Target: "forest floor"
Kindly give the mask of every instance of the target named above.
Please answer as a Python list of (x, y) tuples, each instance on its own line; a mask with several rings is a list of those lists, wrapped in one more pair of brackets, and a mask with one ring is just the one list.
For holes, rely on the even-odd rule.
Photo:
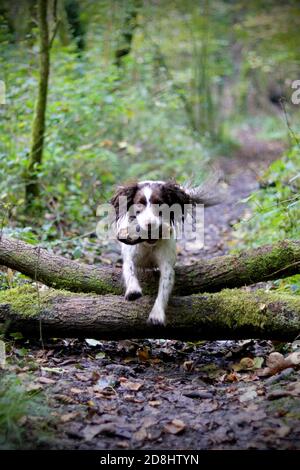
[[(50, 413), (42, 417), (27, 417), (21, 424), (27, 431), (26, 448), (57, 449), (279, 449), (300, 449), (300, 372), (291, 368), (268, 378), (258, 377), (256, 370), (271, 352), (279, 349), (288, 351), (287, 345), (252, 339), (241, 341), (201, 341), (194, 343), (166, 340), (100, 341), (67, 339), (46, 341), (43, 350), (39, 343), (16, 341), (9, 360), (10, 368), (17, 372), (28, 391), (35, 393), (41, 391), (41, 396), (45, 397)], [(229, 197), (224, 204), (207, 209), (205, 220), (205, 249), (187, 251), (179, 245), (179, 263), (191, 263), (204, 256), (208, 257), (225, 254), (238, 243), (232, 226), (250, 209), (238, 202), (258, 187), (259, 177), (271, 161), (280, 156), (283, 149), (280, 143), (258, 141), (246, 135), (240, 135), (243, 145), (233, 158), (221, 158), (219, 162), (228, 184)], [(120, 263), (119, 250), (108, 247), (99, 257), (98, 261)], [(252, 358), (251, 367), (243, 369), (245, 358)]]

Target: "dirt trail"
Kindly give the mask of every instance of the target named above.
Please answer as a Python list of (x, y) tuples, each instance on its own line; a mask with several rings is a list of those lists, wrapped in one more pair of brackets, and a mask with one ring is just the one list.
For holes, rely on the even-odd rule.
[[(106, 342), (80, 342), (76, 340), (50, 341), (42, 351), (38, 344), (30, 343), (31, 362), (37, 361), (38, 369), (31, 371), (18, 367), (28, 385), (34, 383), (45, 391), (52, 414), (48, 423), (50, 434), (27, 445), (31, 447), (65, 449), (264, 449), (300, 449), (300, 425), (299, 372), (290, 369), (269, 379), (259, 378), (254, 368), (242, 371), (235, 370), (242, 358), (264, 358), (275, 348), (271, 342), (250, 340), (237, 342), (231, 341), (200, 342), (196, 344), (161, 340)], [(236, 202), (246, 196), (257, 187), (257, 178), (270, 162), (282, 152), (282, 145), (273, 143), (248, 142), (246, 136), (243, 149), (232, 159), (220, 158), (220, 164), (230, 188), (226, 204), (208, 209), (206, 216), (206, 243), (205, 256), (214, 256), (228, 252), (232, 238), (232, 226), (242, 215), (246, 207)], [(198, 252), (187, 253), (181, 248), (179, 254), (179, 262), (192, 262), (200, 256)], [(296, 385), (295, 392), (289, 392), (288, 387)], [(30, 417), (25, 425), (30, 427)]]

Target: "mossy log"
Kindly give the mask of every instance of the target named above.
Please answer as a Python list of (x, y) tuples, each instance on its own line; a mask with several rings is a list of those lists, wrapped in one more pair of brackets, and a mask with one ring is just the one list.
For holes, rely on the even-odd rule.
[[(224, 288), (241, 287), (259, 282), (291, 276), (300, 272), (300, 242), (286, 240), (275, 244), (245, 251), (235, 255), (229, 255), (200, 261), (190, 266), (176, 266), (175, 286), (173, 294), (179, 296), (203, 292), (216, 292)], [(49, 286), (70, 291), (103, 294), (123, 294), (123, 289), (120, 268), (90, 266), (54, 254), (37, 246), (2, 236), (0, 240), (0, 264), (7, 266)], [(141, 277), (144, 294), (155, 294), (157, 287), (158, 272), (144, 273)]]
[(51, 289), (38, 292), (34, 286), (30, 285), (0, 292), (0, 317), (5, 333), (20, 331), (24, 336), (40, 338), (40, 330), (43, 337), (69, 337), (106, 339), (143, 338), (167, 338), (184, 340), (260, 338), (290, 341), (295, 339), (300, 330), (300, 297), (256, 290), (250, 292), (241, 289), (225, 290), (211, 294), (200, 294), (183, 297), (172, 297), (167, 312), (167, 327), (148, 326), (146, 321), (154, 301), (153, 297), (146, 296), (134, 302), (126, 302), (122, 296), (111, 295), (79, 294)]

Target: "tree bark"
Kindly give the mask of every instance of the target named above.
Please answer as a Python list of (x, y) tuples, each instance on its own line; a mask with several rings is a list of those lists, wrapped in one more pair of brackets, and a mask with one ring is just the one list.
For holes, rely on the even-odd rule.
[(25, 176), (26, 198), (27, 207), (31, 207), (37, 199), (39, 195), (38, 170), (42, 162), (43, 149), (44, 143), (45, 121), (47, 98), (50, 63), (50, 52), (49, 35), (47, 15), (47, 8), (48, 0), (38, 0), (38, 15), (39, 37), (39, 69), (38, 92), (34, 115), (32, 130), (32, 137), (29, 166)]
[(130, 54), (131, 49), (134, 35), (134, 32), (138, 25), (137, 19), (139, 10), (142, 5), (142, 0), (131, 0), (128, 5), (125, 19), (121, 34), (121, 44), (115, 52), (115, 63), (118, 67), (122, 67), (123, 58)]
[(226, 290), (213, 294), (196, 295), (184, 297), (172, 297), (167, 312), (167, 327), (148, 326), (146, 321), (154, 301), (151, 297), (145, 297), (133, 302), (127, 302), (121, 296), (109, 295), (102, 296), (70, 293), (51, 289), (39, 292), (32, 285), (0, 292), (0, 318), (6, 334), (17, 331), (28, 337), (43, 337), (71, 337), (104, 339), (145, 338), (167, 338), (185, 340), (262, 338), (289, 341), (295, 339), (300, 330), (300, 298), (296, 296), (259, 291), (249, 292), (240, 289)]
[[(300, 242), (288, 240), (250, 250), (234, 255), (229, 255), (206, 260), (202, 260), (191, 266), (180, 266), (176, 267), (174, 295), (188, 295), (201, 292), (215, 292), (225, 288), (241, 287), (263, 281), (272, 280), (294, 275), (300, 273)], [(37, 246), (2, 236), (0, 240), (0, 264), (7, 266), (49, 286), (76, 292), (93, 292), (99, 294), (123, 294), (123, 289), (120, 268), (99, 267), (82, 264), (54, 254)], [(151, 294), (156, 293), (158, 272), (149, 272), (141, 275), (144, 293)]]

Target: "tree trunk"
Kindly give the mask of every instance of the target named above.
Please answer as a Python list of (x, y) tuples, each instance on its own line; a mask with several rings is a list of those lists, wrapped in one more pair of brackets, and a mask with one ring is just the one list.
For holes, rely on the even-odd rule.
[(26, 201), (27, 207), (31, 207), (34, 202), (38, 199), (39, 193), (38, 171), (42, 161), (45, 126), (45, 119), (47, 99), (48, 85), (50, 62), (50, 53), (49, 36), (47, 14), (47, 8), (48, 0), (38, 0), (38, 15), (39, 37), (39, 69), (38, 92), (34, 115), (32, 131), (32, 138), (29, 165), (25, 178), (26, 192)]
[(300, 297), (285, 294), (267, 293), (263, 291), (226, 290), (213, 294), (196, 295), (184, 297), (172, 297), (167, 312), (167, 327), (148, 326), (146, 320), (154, 302), (153, 298), (145, 297), (133, 302), (127, 302), (122, 297), (109, 295), (102, 296), (83, 294), (79, 295), (62, 291), (51, 290), (38, 292), (32, 285), (0, 292), (0, 317), (5, 333), (20, 332), (27, 337), (40, 337), (40, 330), (43, 337), (70, 337), (108, 339), (141, 338), (167, 338), (185, 340), (262, 338), (289, 341), (294, 339), (300, 332)]
[(79, 52), (83, 51), (85, 47), (85, 29), (82, 22), (80, 18), (80, 3), (76, 0), (65, 0), (64, 5), (68, 23), (70, 28), (71, 33), (76, 43), (77, 48)]
[[(241, 287), (263, 281), (272, 280), (294, 275), (300, 273), (300, 242), (285, 240), (277, 243), (246, 251), (236, 255), (229, 255), (206, 260), (202, 260), (191, 266), (176, 266), (174, 295), (188, 295), (200, 292), (215, 292), (225, 288)], [(77, 292), (93, 292), (99, 294), (123, 294), (121, 275), (121, 270), (116, 268), (89, 266), (55, 255), (44, 249), (27, 243), (2, 236), (0, 240), (0, 264), (7, 266), (49, 286)], [(144, 293), (151, 294), (156, 293), (158, 273), (150, 271), (141, 275)]]
[(131, 0), (128, 5), (125, 19), (121, 34), (121, 44), (115, 52), (115, 64), (119, 67), (121, 67), (123, 58), (130, 54), (135, 29), (137, 28), (138, 24), (137, 20), (138, 12), (142, 4), (142, 0)]

